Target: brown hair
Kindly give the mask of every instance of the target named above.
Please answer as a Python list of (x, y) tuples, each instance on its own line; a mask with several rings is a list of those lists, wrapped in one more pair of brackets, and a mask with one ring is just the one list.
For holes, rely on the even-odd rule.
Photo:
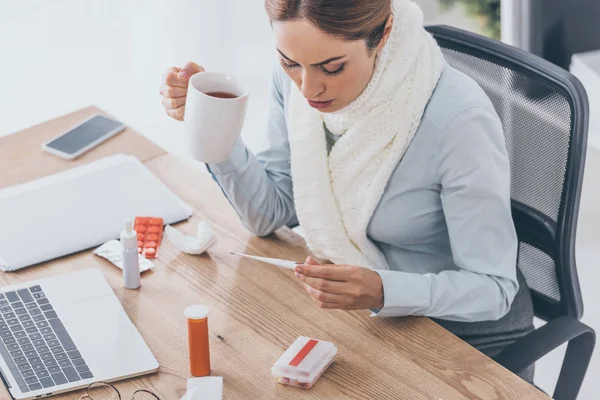
[(305, 19), (323, 31), (345, 40), (365, 40), (367, 47), (371, 50), (377, 47), (383, 36), (387, 19), (391, 12), (391, 0), (265, 0), (265, 8), (271, 21), (285, 21), (299, 19)]

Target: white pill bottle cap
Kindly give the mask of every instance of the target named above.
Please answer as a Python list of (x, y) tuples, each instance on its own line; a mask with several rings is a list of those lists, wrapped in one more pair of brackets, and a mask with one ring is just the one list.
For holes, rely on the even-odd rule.
[(209, 309), (207, 306), (198, 304), (200, 305), (192, 305), (187, 307), (184, 312), (186, 318), (189, 319), (196, 320), (206, 319), (209, 313)]

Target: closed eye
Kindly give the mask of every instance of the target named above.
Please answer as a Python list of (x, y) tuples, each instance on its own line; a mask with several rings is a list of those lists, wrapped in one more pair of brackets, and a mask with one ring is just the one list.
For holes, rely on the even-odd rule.
[(324, 73), (329, 76), (336, 76), (342, 73), (345, 67), (345, 63), (338, 68), (332, 71), (328, 69), (323, 66), (321, 67)]
[[(337, 76), (342, 73), (345, 67), (345, 63), (338, 68), (334, 70), (333, 71), (329, 70), (323, 66), (318, 66), (325, 75), (330, 76)], [(282, 67), (286, 70), (291, 70), (300, 67), (300, 65), (296, 63), (289, 63), (284, 60), (285, 59), (280, 59), (280, 63)]]
[(295, 69), (295, 68), (299, 67), (299, 64), (290, 64), (285, 61), (282, 59), (280, 59), (280, 63), (283, 68), (287, 70)]

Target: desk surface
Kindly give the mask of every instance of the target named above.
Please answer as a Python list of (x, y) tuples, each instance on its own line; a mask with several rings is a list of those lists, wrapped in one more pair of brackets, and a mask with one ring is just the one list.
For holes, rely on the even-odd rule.
[[(213, 375), (224, 376), (224, 399), (231, 399), (458, 399), (549, 399), (539, 391), (426, 318), (369, 318), (369, 312), (326, 311), (315, 307), (292, 272), (252, 261), (232, 257), (227, 252), (235, 251), (287, 259), (304, 259), (309, 253), (302, 239), (285, 228), (266, 239), (256, 238), (243, 228), (234, 212), (216, 184), (199, 168), (189, 165), (162, 150), (130, 129), (106, 142), (74, 162), (65, 161), (41, 151), (41, 146), (44, 141), (100, 110), (90, 107), (0, 139), (0, 188), (59, 172), (104, 156), (121, 152), (135, 155), (177, 194), (194, 209), (193, 218), (177, 227), (192, 235), (199, 220), (204, 219), (212, 222), (218, 241), (204, 256), (183, 255), (165, 239), (154, 270), (143, 275), (140, 291), (124, 290), (119, 269), (87, 251), (13, 273), (0, 274), (0, 284), (7, 285), (88, 268), (100, 268), (161, 365), (159, 373), (115, 384), (127, 400), (135, 389), (145, 388), (155, 391), (163, 400), (179, 399), (184, 393), (189, 372), (186, 322), (182, 311), (190, 304), (202, 303), (210, 307), (209, 327)], [(339, 346), (336, 361), (314, 387), (308, 391), (275, 383), (270, 372), (272, 364), (294, 340), (302, 335), (330, 341)], [(57, 399), (78, 399), (81, 392), (53, 397)], [(0, 386), (0, 399), (9, 399), (7, 391)]]

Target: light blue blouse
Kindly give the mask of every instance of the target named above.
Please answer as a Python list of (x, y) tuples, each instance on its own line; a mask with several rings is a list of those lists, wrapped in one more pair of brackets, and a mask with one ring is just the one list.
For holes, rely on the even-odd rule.
[[(516, 270), (517, 239), (511, 215), (509, 162), (501, 123), (487, 95), (471, 78), (450, 67), (446, 67), (428, 105), (416, 135), (393, 174), (368, 226), (367, 235), (383, 251), (391, 270), (377, 270), (382, 279), (384, 291), (384, 307), (376, 312), (378, 316), (424, 315), (454, 321), (476, 321), (497, 320), (507, 314), (519, 287)], [(268, 136), (268, 148), (253, 156), (240, 139), (228, 161), (208, 167), (247, 228), (258, 236), (267, 235), (282, 226), (298, 224), (295, 213), (285, 109), (292, 82), (279, 67), (274, 74)]]

